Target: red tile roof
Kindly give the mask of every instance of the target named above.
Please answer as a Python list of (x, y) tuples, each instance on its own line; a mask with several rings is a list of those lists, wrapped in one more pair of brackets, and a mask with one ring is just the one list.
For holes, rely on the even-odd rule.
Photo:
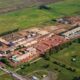
[(41, 54), (42, 54), (51, 48), (57, 46), (61, 44), (65, 41), (65, 38), (61, 36), (56, 35), (52, 37), (43, 38), (45, 39), (42, 38), (39, 42), (39, 43), (34, 46), (40, 53)]

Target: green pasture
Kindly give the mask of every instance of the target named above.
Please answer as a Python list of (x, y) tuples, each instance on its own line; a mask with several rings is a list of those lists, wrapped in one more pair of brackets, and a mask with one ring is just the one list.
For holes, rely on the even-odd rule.
[(51, 19), (59, 17), (65, 16), (69, 15), (67, 16), (78, 15), (79, 15), (80, 11), (80, 0), (75, 0), (77, 1), (73, 0), (65, 0), (63, 1), (62, 1), (54, 3), (47, 5), (52, 9), (48, 10), (42, 9), (41, 10), (37, 7), (39, 6), (34, 6), (30, 8), (26, 8), (12, 12), (7, 13), (3, 14), (0, 14), (0, 33), (2, 33), (16, 28), (25, 29), (23, 28), (37, 27), (49, 25), (53, 25), (54, 23), (51, 22)]

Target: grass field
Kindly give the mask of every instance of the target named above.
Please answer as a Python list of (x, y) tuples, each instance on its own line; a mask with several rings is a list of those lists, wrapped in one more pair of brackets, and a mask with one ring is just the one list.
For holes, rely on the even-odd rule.
[(58, 0), (0, 0), (0, 9), (3, 8), (8, 8), (16, 6), (21, 6), (19, 5), (23, 4), (27, 6), (30, 6), (34, 4), (38, 4), (45, 3), (54, 2)]
[[(57, 68), (59, 72), (58, 73), (58, 80), (71, 80), (74, 78), (72, 77), (79, 76), (80, 74), (80, 44), (76, 43), (74, 43), (68, 48), (66, 48), (57, 53), (50, 56), (50, 60), (47, 60), (43, 59), (43, 58), (38, 61), (34, 63), (29, 66), (27, 66), (23, 69), (19, 70), (20, 71), (16, 72), (22, 75), (27, 75), (33, 73), (33, 72), (38, 70), (42, 70), (45, 71), (43, 70), (53, 71), (54, 73), (54, 69), (56, 69)], [(76, 72), (72, 72), (64, 68), (52, 63), (54, 61), (57, 60), (59, 62), (64, 64), (68, 66), (72, 66), (71, 67), (76, 69), (77, 71)], [(75, 58), (78, 60), (75, 62), (73, 62), (71, 61), (72, 57), (73, 56), (75, 55), (79, 56)], [(45, 65), (48, 64), (50, 65), (46, 68), (42, 67)]]
[[(65, 1), (61, 1), (56, 3), (49, 4), (49, 5), (51, 8), (51, 10), (43, 10), (45, 9), (39, 10), (38, 7), (35, 6), (30, 8), (26, 8), (16, 11), (3, 14), (0, 14), (0, 33), (1, 33), (14, 29), (18, 27), (18, 28), (22, 29), (31, 27), (36, 26), (34, 27), (46, 25), (52, 25), (50, 24), (54, 25), (52, 24), (54, 23), (50, 22), (51, 19), (62, 16), (67, 15), (75, 15), (79, 14), (80, 10), (80, 0), (75, 0), (77, 1), (73, 0), (63, 0)], [(17, 0), (17, 4), (18, 2), (20, 0)], [(6, 0), (2, 0), (4, 1)]]
[(0, 80), (14, 80), (16, 79), (12, 79), (14, 78), (12, 76), (8, 74), (3, 74), (5, 75), (0, 76)]
[(0, 69), (0, 74), (4, 74), (5, 73), (1, 70)]
[(1, 8), (11, 7), (22, 3), (26, 0), (21, 1), (23, 0), (0, 0), (0, 8)]
[(37, 5), (46, 4), (53, 2), (61, 1), (59, 0), (0, 0), (0, 14), (10, 12), (16, 11), (24, 8), (31, 7), (36, 5), (37, 7)]

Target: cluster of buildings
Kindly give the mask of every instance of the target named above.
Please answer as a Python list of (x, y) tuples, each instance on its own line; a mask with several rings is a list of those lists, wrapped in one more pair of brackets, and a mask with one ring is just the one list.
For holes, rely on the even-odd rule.
[(67, 41), (72, 39), (76, 37), (80, 37), (80, 17), (67, 17), (63, 18), (57, 19), (57, 24), (54, 26), (49, 26), (42, 28), (33, 28), (20, 31), (5, 35), (0, 37), (0, 58), (5, 57), (9, 61), (11, 65), (15, 67), (16, 66), (19, 64), (21, 64), (25, 62), (27, 62), (36, 58), (43, 54), (45, 54), (46, 51), (50, 50), (50, 49), (60, 45), (66, 42)]

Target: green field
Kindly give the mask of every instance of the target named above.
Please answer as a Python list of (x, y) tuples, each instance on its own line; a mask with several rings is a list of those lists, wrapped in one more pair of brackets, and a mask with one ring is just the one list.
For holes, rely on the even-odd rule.
[(47, 6), (50, 6), (51, 10), (47, 10), (43, 9), (42, 10), (38, 9), (39, 8), (35, 6), (30, 8), (26, 8), (16, 11), (3, 14), (0, 14), (0, 33), (1, 33), (14, 29), (18, 27), (18, 28), (22, 29), (31, 27), (35, 26), (34, 27), (46, 25), (52, 25), (50, 24), (54, 25), (53, 24), (51, 21), (51, 19), (59, 17), (66, 15), (75, 15), (80, 14), (80, 0), (75, 0), (77, 1), (73, 0), (65, 0), (63, 1), (62, 1), (50, 4)]
[(27, 6), (25, 7), (29, 7), (36, 4), (38, 5), (41, 4), (46, 4), (47, 3), (59, 1), (60, 0), (45, 0), (47, 1), (43, 0), (0, 0), (0, 7), (1, 9), (13, 7), (23, 5), (23, 4)]
[(0, 76), (0, 80), (14, 80), (16, 79), (12, 79), (14, 78), (12, 76), (8, 74), (3, 74), (5, 75)]
[[(42, 58), (38, 61), (34, 63), (29, 66), (27, 66), (24, 68), (16, 72), (22, 75), (27, 75), (33, 73), (35, 71), (40, 70), (44, 70), (42, 71), (47, 70), (55, 72), (54, 71), (57, 67), (58, 71), (58, 80), (71, 80), (74, 78), (72, 77), (79, 76), (80, 74), (80, 44), (76, 43), (73, 43), (72, 45), (67, 48), (66, 48), (62, 50), (57, 53), (52, 54), (54, 55), (49, 56), (50, 58), (50, 60), (46, 60), (43, 58)], [(68, 70), (67, 69), (62, 67), (55, 64), (53, 64), (53, 60), (54, 62), (56, 60), (61, 63), (67, 65), (65, 66), (69, 66), (76, 69), (76, 72), (72, 72)], [(77, 55), (76, 60), (76, 62), (72, 62), (72, 60), (71, 62), (72, 56), (76, 55)], [(44, 68), (44, 64), (45, 66), (46, 64), (50, 65), (46, 68)]]
[(0, 69), (0, 74), (4, 74), (5, 73), (1, 70)]
[(23, 0), (24, 1), (20, 0), (0, 0), (0, 8), (2, 8), (11, 7), (21, 3), (25, 1)]
[(19, 6), (26, 5), (26, 7), (31, 6), (33, 4), (38, 3), (38, 1), (35, 2), (35, 0), (0, 0), (0, 9), (3, 9), (12, 8), (16, 6)]

